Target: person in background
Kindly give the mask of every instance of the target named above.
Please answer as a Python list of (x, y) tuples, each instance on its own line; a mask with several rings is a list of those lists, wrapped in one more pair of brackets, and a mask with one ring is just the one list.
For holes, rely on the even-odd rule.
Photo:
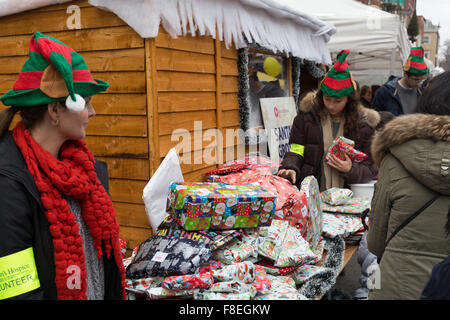
[[(96, 114), (91, 102), (92, 96), (108, 89), (109, 83), (93, 78), (82, 56), (58, 40), (36, 31), (31, 38), (29, 44), (29, 55), (12, 89), (0, 98), (5, 105), (10, 107), (0, 113), (0, 224), (0, 270), (21, 270), (0, 285), (0, 299), (67, 300), (82, 300), (125, 299), (125, 274), (119, 240), (119, 225), (115, 217), (116, 213), (108, 193), (107, 171), (106, 164), (95, 160), (84, 141), (88, 120)], [(12, 131), (8, 131), (14, 115), (19, 112), (21, 119)]]
[(367, 237), (368, 249), (378, 257), (379, 263), (380, 286), (369, 293), (369, 299), (395, 300), (400, 299), (419, 299), (434, 266), (450, 254), (450, 241), (443, 227), (447, 222), (447, 214), (450, 204), (450, 85), (450, 72), (445, 72), (432, 80), (419, 100), (414, 114), (397, 117), (385, 125), (384, 129), (376, 133), (372, 142), (372, 156), (379, 169), (379, 174), (372, 201), (369, 228)]
[[(308, 93), (301, 101), (299, 105), (299, 112), (294, 120), (290, 135), (291, 150), (284, 156), (278, 175), (290, 180), (294, 184), (299, 186), (305, 177), (312, 175), (318, 180), (321, 191), (334, 187), (342, 188), (346, 185), (353, 183), (361, 183), (370, 181), (377, 173), (370, 156), (370, 141), (375, 128), (380, 120), (379, 114), (374, 110), (365, 108), (360, 104), (359, 96), (356, 90), (356, 85), (352, 78), (346, 58), (350, 50), (342, 50), (337, 57), (337, 61), (327, 74), (320, 86), (319, 90)], [(340, 136), (344, 136), (355, 141), (355, 148), (368, 154), (368, 158), (360, 163), (353, 163), (347, 155), (345, 160), (341, 160), (333, 155), (329, 159), (331, 163), (327, 162), (326, 154), (334, 139)]]
[[(426, 300), (450, 300), (450, 253), (447, 258), (433, 267), (431, 276), (424, 289), (421, 295), (421, 299)], [(449, 208), (447, 218), (447, 223), (445, 227), (446, 232), (448, 237), (450, 234), (450, 206)]]
[(361, 103), (367, 108), (371, 108), (372, 93), (371, 88), (365, 85), (363, 86), (362, 86), (360, 95), (361, 97)]
[(372, 102), (372, 108), (378, 111), (388, 111), (397, 116), (403, 114), (409, 114), (413, 113), (418, 100), (422, 93), (421, 83), (427, 78), (428, 68), (424, 60), (424, 51), (422, 47), (413, 47), (411, 50), (410, 55), (403, 68), (404, 72), (402, 77), (390, 77), (388, 81), (377, 90)]

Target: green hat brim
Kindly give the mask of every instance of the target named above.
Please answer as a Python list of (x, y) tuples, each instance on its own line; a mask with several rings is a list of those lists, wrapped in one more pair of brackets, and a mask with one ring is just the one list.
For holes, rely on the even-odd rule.
[(336, 90), (329, 87), (322, 83), (320, 87), (320, 90), (325, 94), (330, 97), (338, 97), (338, 98), (350, 95), (351, 94), (355, 91), (354, 87), (352, 86), (347, 87), (340, 90)]
[(412, 67), (410, 69), (405, 72), (407, 72), (411, 74), (422, 76), (423, 75), (427, 75), (429, 70), (428, 69), (427, 67), (425, 70), (419, 69)]
[[(46, 95), (38, 88), (34, 89), (22, 90), (17, 91), (12, 89), (0, 98), (4, 105), (9, 106), (25, 107), (43, 105), (55, 102), (61, 101), (65, 101), (67, 97), (56, 98), (52, 98)], [(75, 82), (74, 85), (75, 92), (83, 97), (87, 97), (92, 96), (100, 92), (108, 90), (109, 85), (107, 82), (97, 79), (93, 79), (98, 83), (96, 84), (89, 82)]]

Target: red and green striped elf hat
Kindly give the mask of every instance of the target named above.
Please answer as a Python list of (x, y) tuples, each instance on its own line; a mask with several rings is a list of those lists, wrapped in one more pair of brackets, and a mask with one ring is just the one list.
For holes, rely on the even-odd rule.
[(17, 80), (13, 86), (14, 87), (0, 98), (4, 105), (22, 107), (42, 105), (59, 101), (65, 101), (69, 110), (73, 112), (81, 112), (85, 106), (85, 100), (81, 97), (86, 97), (91, 96), (105, 90), (110, 86), (107, 82), (93, 78), (82, 56), (60, 41), (36, 31), (30, 39), (29, 48), (29, 57), (24, 64)]
[(321, 91), (328, 96), (333, 97), (341, 97), (348, 96), (356, 90), (356, 83), (354, 82), (346, 59), (351, 50), (345, 49), (340, 52), (337, 56), (337, 60), (334, 65), (329, 71), (322, 82), (320, 88)]
[(403, 68), (406, 72), (417, 75), (424, 75), (428, 74), (428, 68), (425, 62), (424, 57), (424, 51), (423, 47), (412, 47), (410, 53), (409, 57), (406, 62)]

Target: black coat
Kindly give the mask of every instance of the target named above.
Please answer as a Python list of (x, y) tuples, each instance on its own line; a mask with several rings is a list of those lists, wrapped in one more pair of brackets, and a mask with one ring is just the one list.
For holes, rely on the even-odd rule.
[[(10, 131), (0, 138), (0, 189), (2, 193), (0, 197), (0, 258), (33, 247), (36, 267), (40, 283), (40, 288), (34, 290), (10, 299), (57, 299), (57, 292), (55, 282), (54, 248), (45, 212), (40, 200), (40, 194), (22, 156), (13, 139)], [(109, 259), (103, 254), (105, 281), (105, 299), (123, 299), (120, 272), (113, 258)], [(99, 179), (108, 192), (108, 176), (106, 164), (97, 160), (95, 164), (95, 169)]]
[(421, 295), (421, 299), (426, 300), (450, 300), (450, 254), (447, 258), (433, 267), (432, 274)]
[[(372, 108), (378, 111), (387, 111), (391, 113), (396, 116), (404, 114), (403, 107), (398, 93), (397, 84), (401, 77), (390, 77), (389, 80), (378, 89), (372, 101)], [(423, 87), (419, 87), (417, 90), (420, 96), (422, 93)]]

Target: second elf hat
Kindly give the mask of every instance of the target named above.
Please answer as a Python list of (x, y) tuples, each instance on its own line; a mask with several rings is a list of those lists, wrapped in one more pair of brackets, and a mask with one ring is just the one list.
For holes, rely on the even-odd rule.
[(110, 86), (107, 82), (93, 78), (82, 56), (75, 52), (74, 50), (55, 38), (37, 32), (30, 38), (29, 49), (29, 57), (24, 64), (17, 80), (13, 86), (14, 87), (0, 98), (4, 105), (22, 107), (43, 105), (54, 102), (61, 101), (65, 101), (67, 108), (71, 111), (75, 113), (81, 112), (85, 106), (85, 100), (81, 97), (88, 97), (105, 90)]
[(424, 75), (428, 74), (428, 68), (425, 62), (424, 57), (424, 51), (423, 47), (412, 47), (410, 53), (410, 55), (405, 64), (403, 68), (406, 72), (417, 75)]
[(352, 94), (356, 89), (356, 83), (354, 82), (346, 59), (351, 50), (345, 49), (340, 52), (337, 56), (337, 60), (333, 67), (329, 71), (326, 75), (320, 86), (321, 91), (328, 96), (333, 97), (342, 97)]

